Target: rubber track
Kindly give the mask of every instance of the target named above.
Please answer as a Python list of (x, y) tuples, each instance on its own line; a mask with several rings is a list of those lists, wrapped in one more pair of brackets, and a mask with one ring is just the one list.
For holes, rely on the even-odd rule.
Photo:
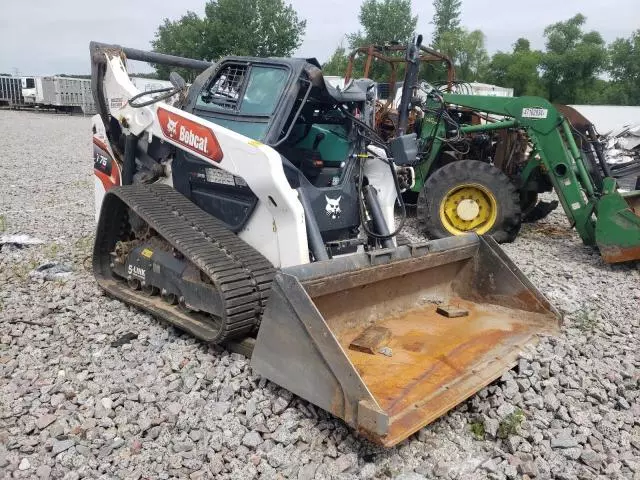
[[(206, 213), (177, 191), (165, 184), (123, 186), (110, 190), (107, 195), (117, 197), (140, 217), (163, 238), (206, 274), (220, 296), (224, 306), (224, 315), (217, 321), (212, 320), (200, 329), (189, 328), (190, 322), (184, 322), (185, 313), (169, 306), (160, 309), (144, 295), (129, 290), (126, 295), (121, 295), (113, 288), (107, 290), (126, 301), (135, 295), (135, 303), (170, 322), (181, 326), (208, 341), (216, 343), (248, 335), (259, 326), (260, 319), (268, 298), (275, 269), (267, 259), (223, 225), (220, 221)], [(94, 255), (94, 270), (99, 269), (100, 262), (104, 266), (104, 261), (96, 262), (100, 242), (97, 237)], [(202, 324), (202, 314), (193, 322)], [(116, 223), (112, 218), (111, 225), (123, 224), (123, 219)], [(96, 272), (96, 277), (105, 276), (105, 272)], [(102, 232), (99, 225), (98, 236)], [(108, 254), (102, 250), (101, 255)]]

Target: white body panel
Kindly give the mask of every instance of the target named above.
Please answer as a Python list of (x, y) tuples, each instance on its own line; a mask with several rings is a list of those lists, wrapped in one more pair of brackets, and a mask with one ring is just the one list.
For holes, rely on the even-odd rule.
[[(211, 129), (216, 137), (223, 153), (223, 159), (217, 163), (194, 151), (188, 152), (219, 168), (242, 178), (258, 198), (258, 205), (239, 236), (271, 261), (275, 267), (284, 267), (309, 263), (309, 258), (304, 211), (298, 199), (297, 192), (290, 187), (283, 170), (280, 155), (272, 148), (218, 125), (163, 103), (157, 103), (141, 108), (132, 108), (126, 101), (139, 92), (130, 79), (120, 58), (109, 58), (109, 65), (105, 77), (105, 91), (112, 115), (128, 124), (131, 133), (155, 136), (184, 149), (181, 144), (164, 135), (156, 113), (159, 106), (171, 113)], [(95, 196), (98, 202), (99, 191)]]
[[(99, 220), (100, 210), (106, 191), (102, 181), (94, 174), (94, 200), (95, 216), (96, 222)], [(92, 117), (92, 131), (95, 132), (93, 136), (102, 142), (107, 148), (113, 159), (113, 154), (106, 136), (105, 128), (101, 118), (98, 114)]]
[[(397, 198), (397, 194), (393, 178), (390, 173), (390, 168), (385, 162), (374, 159), (370, 159), (366, 161), (364, 168), (364, 174), (369, 181), (369, 183), (375, 187), (378, 193), (378, 199), (386, 222), (390, 232), (395, 231), (395, 221), (394, 208)], [(373, 146), (368, 147), (369, 152), (376, 156), (387, 160), (386, 152), (381, 148)]]
[[(298, 198), (297, 192), (291, 188), (285, 176), (280, 154), (272, 148), (221, 126), (162, 102), (155, 103), (141, 108), (132, 108), (128, 103), (129, 99), (140, 92), (130, 79), (120, 57), (107, 58), (108, 64), (104, 81), (106, 102), (112, 115), (129, 128), (128, 133), (158, 137), (217, 167), (243, 179), (258, 199), (258, 204), (242, 231), (238, 233), (239, 237), (263, 254), (276, 268), (280, 268), (310, 263), (304, 210)], [(161, 126), (157, 111), (161, 107), (170, 118), (182, 119), (212, 130), (223, 153), (222, 160), (216, 162), (179, 142), (164, 133), (172, 127), (175, 133), (175, 120)], [(394, 203), (396, 199), (395, 185), (388, 165), (382, 161), (371, 159), (366, 162), (364, 173), (378, 191), (380, 203), (390, 231), (394, 230)], [(104, 188), (96, 184), (96, 213), (98, 216), (104, 193)], [(171, 185), (171, 176), (158, 181)], [(374, 155), (383, 156), (384, 151), (373, 149)]]
[(172, 87), (171, 83), (165, 80), (153, 79), (141, 77), (130, 77), (131, 81), (138, 89), (143, 92), (165, 88)]
[(97, 176), (94, 175), (94, 197), (95, 217), (97, 223), (100, 216), (100, 211), (101, 207), (106, 191), (102, 183)]

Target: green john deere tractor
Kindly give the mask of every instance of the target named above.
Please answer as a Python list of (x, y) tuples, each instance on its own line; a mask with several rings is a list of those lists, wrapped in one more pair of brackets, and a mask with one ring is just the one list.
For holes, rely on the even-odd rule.
[[(480, 234), (491, 234), (498, 242), (510, 242), (517, 236), (522, 221), (541, 219), (559, 204), (538, 200), (539, 193), (555, 190), (560, 204), (585, 244), (598, 246), (605, 262), (612, 263), (640, 259), (640, 191), (621, 193), (608, 169), (593, 127), (575, 111), (565, 106), (555, 106), (543, 98), (482, 96), (454, 93), (458, 85), (451, 61), (418, 44), (392, 48), (405, 53), (402, 57), (394, 56), (392, 63), (384, 58), (385, 47), (367, 47), (351, 53), (349, 75), (357, 53), (368, 54), (367, 69), (373, 58), (391, 63), (394, 74), (399, 61), (406, 65), (404, 87), (400, 93), (397, 84), (390, 82), (389, 100), (379, 105), (376, 117), (376, 130), (388, 140), (396, 164), (415, 168), (415, 183), (409, 188), (417, 200), (417, 215), (427, 235), (433, 239), (475, 231)], [(448, 68), (448, 79), (439, 89), (419, 80), (420, 64), (443, 61)]]

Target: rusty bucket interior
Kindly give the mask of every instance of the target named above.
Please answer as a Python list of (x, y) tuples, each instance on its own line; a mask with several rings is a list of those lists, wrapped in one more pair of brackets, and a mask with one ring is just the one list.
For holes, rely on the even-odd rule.
[(556, 334), (561, 316), (517, 269), (494, 242), (473, 235), (439, 240), (416, 246), (401, 247), (374, 257), (363, 254), (295, 268), (278, 274), (273, 294), (265, 313), (252, 358), (252, 364), (261, 374), (341, 418), (375, 442), (391, 447), (439, 417), (512, 367), (523, 349), (537, 342), (539, 334)]

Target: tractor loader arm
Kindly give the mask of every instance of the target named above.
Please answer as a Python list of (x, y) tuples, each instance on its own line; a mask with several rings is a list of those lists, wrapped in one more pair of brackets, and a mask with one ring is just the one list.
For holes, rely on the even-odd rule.
[[(460, 127), (461, 133), (467, 133), (517, 127), (525, 129), (533, 147), (533, 153), (524, 173), (531, 172), (533, 166), (539, 165), (549, 178), (571, 225), (575, 227), (585, 244), (598, 246), (605, 261), (612, 263), (631, 260), (640, 258), (640, 192), (621, 195), (617, 190), (614, 178), (606, 178), (603, 185), (595, 182), (592, 172), (597, 168), (584, 150), (579, 148), (574, 138), (575, 128), (560, 112), (555, 106), (543, 98), (526, 96), (510, 98), (449, 94), (444, 94), (444, 101), (449, 104), (468, 108), (481, 112), (503, 116), (509, 118), (492, 124), (464, 126)], [(600, 158), (596, 147), (596, 155)]]

